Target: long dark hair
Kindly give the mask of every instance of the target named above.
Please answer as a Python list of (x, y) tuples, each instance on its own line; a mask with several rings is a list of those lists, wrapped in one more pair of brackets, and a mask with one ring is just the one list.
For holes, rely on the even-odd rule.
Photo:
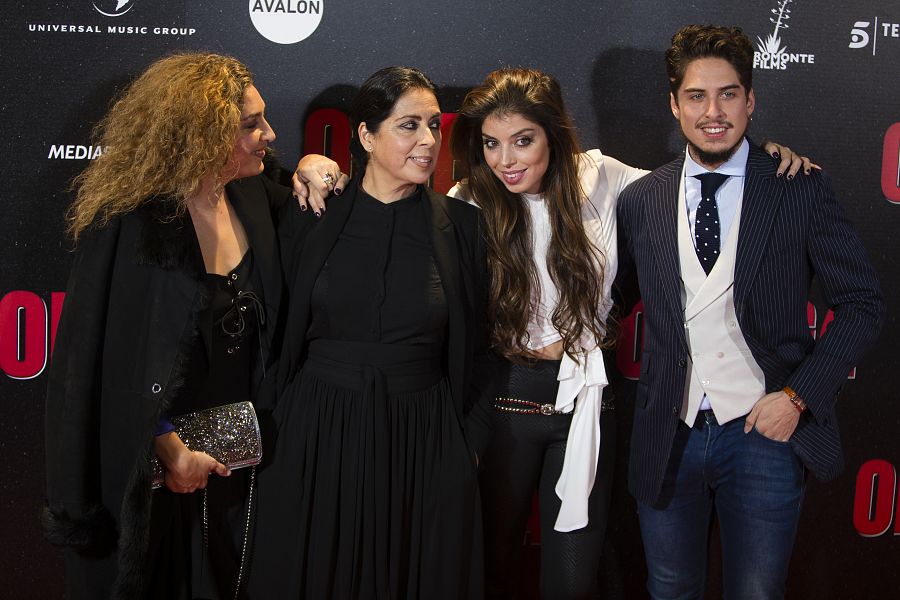
[(547, 257), (548, 272), (558, 291), (559, 301), (551, 316), (553, 325), (562, 335), (565, 353), (576, 359), (582, 337), (591, 336), (598, 346), (602, 346), (607, 328), (599, 306), (603, 300), (604, 262), (601, 251), (588, 239), (581, 219), (585, 194), (580, 185), (577, 160), (581, 151), (571, 119), (565, 109), (558, 81), (550, 75), (531, 69), (514, 68), (494, 71), (466, 96), (453, 127), (451, 146), (454, 157), (463, 162), (463, 169), (468, 178), (468, 193), (483, 210), (487, 226), (488, 261), (491, 278), (488, 311), (492, 325), (491, 338), (493, 348), (507, 358), (515, 361), (528, 354), (528, 319), (533, 314), (539, 285), (532, 253), (532, 230), (524, 200), (520, 194), (510, 192), (487, 165), (483, 151), (482, 122), (491, 115), (519, 115), (543, 127), (548, 140), (550, 156), (541, 191), (548, 209), (551, 227), (551, 237)]
[(354, 177), (362, 178), (368, 159), (368, 154), (361, 144), (358, 135), (359, 125), (365, 121), (368, 131), (376, 133), (381, 124), (391, 113), (398, 100), (407, 92), (414, 89), (426, 89), (434, 93), (436, 88), (431, 79), (421, 71), (411, 67), (394, 66), (381, 69), (368, 77), (352, 100), (349, 115), (351, 130), (350, 150), (353, 163)]

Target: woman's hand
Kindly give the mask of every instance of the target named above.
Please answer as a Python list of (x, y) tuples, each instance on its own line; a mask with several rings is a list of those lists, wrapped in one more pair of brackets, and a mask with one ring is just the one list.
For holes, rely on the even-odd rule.
[(155, 440), (155, 451), (166, 470), (165, 483), (169, 490), (178, 493), (190, 493), (206, 487), (210, 472), (224, 477), (230, 475), (231, 471), (223, 464), (217, 461), (206, 453), (193, 451), (187, 448), (175, 432), (170, 432), (165, 434), (157, 436)]
[(805, 174), (808, 176), (813, 168), (821, 170), (820, 166), (811, 162), (809, 158), (794, 153), (790, 148), (771, 141), (767, 141), (762, 148), (772, 156), (780, 161), (777, 171), (777, 176), (783, 176), (787, 171), (787, 178), (792, 179), (802, 167)]
[(299, 162), (292, 179), (294, 195), (301, 209), (305, 210), (309, 205), (318, 217), (325, 211), (325, 200), (333, 193), (339, 196), (349, 181), (349, 177), (342, 172), (336, 162), (325, 156), (314, 154), (310, 154), (303, 157)]

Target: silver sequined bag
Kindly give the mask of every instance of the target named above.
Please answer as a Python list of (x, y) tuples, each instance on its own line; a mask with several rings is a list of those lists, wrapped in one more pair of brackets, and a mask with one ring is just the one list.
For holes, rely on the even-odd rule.
[[(205, 452), (231, 469), (257, 465), (261, 462), (262, 450), (259, 426), (256, 414), (251, 402), (245, 401), (237, 403), (219, 406), (170, 418), (180, 439), (191, 450)], [(155, 490), (163, 485), (165, 478), (165, 468), (154, 454), (152, 461), (152, 486)]]

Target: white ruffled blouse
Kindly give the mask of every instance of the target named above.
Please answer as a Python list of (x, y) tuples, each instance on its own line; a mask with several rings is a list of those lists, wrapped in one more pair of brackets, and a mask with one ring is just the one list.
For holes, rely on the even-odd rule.
[[(557, 378), (559, 383), (555, 409), (572, 415), (562, 471), (555, 488), (562, 505), (553, 529), (564, 532), (580, 529), (588, 525), (588, 501), (596, 475), (600, 444), (601, 393), (608, 382), (602, 352), (591, 340), (583, 345), (577, 362), (564, 353)], [(600, 259), (604, 267), (603, 296), (599, 299), (601, 316), (606, 317), (611, 307), (611, 288), (617, 269), (616, 199), (627, 185), (645, 175), (647, 171), (631, 167), (594, 149), (578, 156), (579, 178), (585, 197), (582, 213), (584, 226), (589, 238), (602, 253)], [(533, 257), (540, 284), (540, 296), (533, 302), (537, 310), (530, 316), (528, 330), (530, 348), (536, 350), (563, 339), (550, 320), (558, 301), (557, 290), (550, 277), (546, 263), (551, 231), (546, 203), (541, 195), (523, 194), (530, 212), (533, 244)], [(473, 202), (465, 194), (465, 187), (457, 185), (447, 195)]]

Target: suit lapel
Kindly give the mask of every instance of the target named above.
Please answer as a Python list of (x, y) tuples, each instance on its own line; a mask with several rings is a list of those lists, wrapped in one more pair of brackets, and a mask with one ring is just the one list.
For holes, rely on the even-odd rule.
[(679, 187), (684, 158), (682, 154), (680, 159), (673, 161), (656, 172), (657, 184), (649, 190), (650, 202), (644, 203), (644, 217), (649, 226), (652, 247), (657, 270), (657, 280), (673, 319), (681, 322), (683, 318), (683, 309), (681, 295), (682, 284), (680, 274), (677, 219), (680, 218)]
[(430, 230), (438, 269), (446, 294), (455, 299), (459, 299), (460, 282), (459, 253), (457, 246), (454, 226), (448, 215), (437, 194), (429, 189), (425, 189), (426, 200), (423, 204), (427, 220), (430, 224)]
[(465, 356), (467, 344), (466, 311), (467, 303), (462, 296), (460, 265), (460, 255), (456, 237), (455, 227), (446, 210), (442, 196), (426, 188), (425, 190), (426, 200), (423, 205), (430, 227), (435, 259), (447, 302), (449, 317), (449, 339), (448, 368), (452, 394), (459, 418), (462, 419), (464, 396), (464, 372), (465, 366), (460, 359)]
[(775, 177), (775, 169), (772, 159), (760, 149), (751, 143), (747, 166), (746, 178), (741, 213), (734, 282), (735, 305), (739, 307), (754, 279), (783, 196), (783, 190)]
[(292, 248), (291, 252), (299, 253), (299, 257), (288, 276), (288, 282), (291, 291), (290, 306), (281, 356), (281, 365), (278, 376), (278, 384), (282, 389), (293, 376), (294, 371), (301, 365), (306, 349), (306, 332), (309, 325), (311, 297), (316, 279), (336, 242), (350, 214), (358, 192), (358, 182), (353, 180), (341, 196), (329, 200), (327, 210), (307, 235), (300, 246)]
[(306, 239), (295, 275), (296, 280), (293, 290), (305, 290), (311, 295), (314, 283), (337, 240), (350, 214), (358, 193), (358, 183), (352, 185), (340, 196), (330, 199), (327, 208), (320, 221)]

